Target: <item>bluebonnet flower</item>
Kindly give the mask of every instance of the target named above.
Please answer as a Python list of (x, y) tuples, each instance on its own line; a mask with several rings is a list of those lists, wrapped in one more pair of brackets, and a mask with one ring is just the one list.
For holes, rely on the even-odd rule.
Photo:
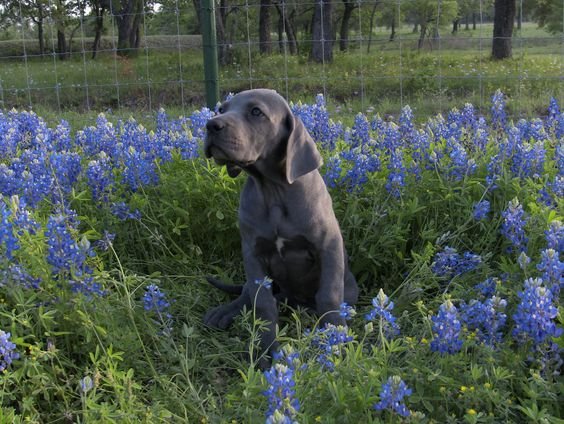
[(553, 249), (546, 249), (541, 252), (541, 262), (537, 265), (537, 269), (543, 273), (541, 277), (545, 286), (551, 290), (556, 298), (559, 296), (560, 288), (564, 287), (564, 262), (560, 261), (559, 254)]
[(561, 221), (555, 220), (550, 223), (549, 229), (545, 231), (545, 236), (547, 243), (547, 248), (552, 249), (559, 253), (564, 253), (564, 226)]
[(57, 189), (53, 191), (58, 195), (68, 195), (72, 190), (74, 185), (77, 181), (82, 168), (81, 167), (81, 158), (79, 154), (75, 152), (55, 152), (50, 155), (49, 160), (50, 166), (54, 176), (54, 182)]
[(413, 118), (413, 112), (409, 105), (407, 105), (402, 108), (399, 119), (399, 130), (403, 137), (408, 137), (412, 133), (414, 129)]
[(267, 397), (268, 403), (268, 409), (266, 413), (266, 423), (271, 424), (285, 423), (292, 424), (300, 408), (299, 400), (295, 396), (295, 390), (294, 369), (290, 366), (278, 363), (263, 373), (268, 385), (268, 389), (262, 394)]
[(365, 315), (365, 319), (369, 321), (379, 320), (379, 324), (382, 328), (383, 333), (385, 337), (395, 336), (399, 334), (400, 330), (399, 326), (396, 321), (396, 317), (393, 316), (392, 311), (395, 303), (390, 301), (387, 295), (380, 289), (377, 296), (372, 299), (373, 308), (369, 313)]
[(551, 97), (549, 104), (548, 111), (548, 118), (549, 120), (553, 120), (557, 118), (560, 114), (560, 110), (559, 105), (557, 101), (554, 97)]
[(552, 291), (546, 288), (540, 278), (528, 278), (524, 284), (524, 290), (518, 293), (519, 298), (521, 299), (516, 312), (512, 317), (515, 323), (515, 327), (513, 330), (513, 336), (520, 343), (532, 340), (535, 346), (543, 343), (552, 337), (557, 337), (562, 334), (562, 329), (556, 326), (554, 320), (557, 316), (558, 310), (553, 304), (554, 298)]
[(8, 267), (0, 270), (0, 288), (10, 283), (14, 283), (18, 285), (27, 289), (39, 289), (41, 281), (41, 278), (36, 278), (30, 275), (20, 264), (16, 263), (11, 263)]
[(72, 225), (64, 214), (56, 214), (49, 217), (45, 233), (48, 249), (47, 261), (52, 267), (53, 274), (68, 275), (72, 272), (79, 276), (81, 275), (85, 267), (86, 253), (85, 249), (81, 248), (71, 234)]
[(379, 395), (380, 401), (373, 405), (373, 408), (377, 410), (384, 410), (386, 409), (394, 412), (403, 417), (407, 417), (411, 414), (404, 402), (404, 398), (411, 395), (412, 391), (399, 376), (388, 377), (388, 380), (383, 384)]
[(325, 172), (323, 178), (325, 182), (328, 187), (333, 188), (339, 185), (341, 180), (342, 167), (341, 166), (341, 159), (337, 156), (330, 157), (325, 166)]
[(330, 150), (334, 150), (336, 142), (343, 132), (342, 125), (336, 124), (329, 118), (329, 114), (325, 105), (325, 100), (322, 94), (317, 94), (315, 105), (291, 104), (291, 108), (294, 115), (300, 118), (305, 127), (314, 140)]
[(343, 302), (340, 306), (339, 313), (341, 317), (345, 318), (345, 320), (349, 320), (353, 318), (356, 314), (354, 307), (349, 305), (345, 302)]
[(483, 200), (474, 204), (473, 209), (473, 216), (475, 220), (482, 220), (486, 218), (490, 210), (490, 202), (487, 200)]
[(501, 233), (511, 244), (509, 251), (514, 251), (521, 252), (526, 250), (526, 246), (528, 239), (526, 236), (524, 228), (528, 219), (522, 207), (517, 198), (516, 198), (509, 202), (507, 209), (502, 212), (503, 222), (501, 228)]
[(96, 126), (86, 127), (78, 131), (75, 137), (75, 144), (81, 148), (84, 152), (85, 156), (89, 157), (93, 157), (97, 155), (101, 152), (104, 152), (111, 157), (117, 157), (120, 146), (118, 142), (118, 135), (116, 129), (112, 123), (108, 121), (104, 114), (99, 114), (96, 121)]
[(368, 181), (368, 174), (378, 171), (380, 167), (380, 160), (376, 153), (369, 153), (371, 152), (364, 153), (361, 148), (357, 148), (348, 151), (344, 151), (341, 153), (341, 157), (352, 162), (350, 168), (340, 182), (346, 185), (349, 191), (353, 191), (359, 188)]
[(496, 292), (499, 279), (490, 277), (475, 286), (475, 288), (482, 297), (487, 298), (491, 298)]
[(16, 350), (16, 345), (10, 341), (11, 334), (0, 330), (0, 373), (6, 371), (7, 367), (11, 365), (14, 360), (18, 359), (20, 355)]
[(544, 173), (544, 169), (545, 155), (546, 151), (542, 142), (537, 142), (533, 144), (527, 142), (523, 142), (516, 145), (516, 150), (512, 158), (511, 169), (514, 175), (521, 177), (519, 178), (533, 177), (537, 178)]
[(435, 337), (433, 339), (430, 344), (431, 350), (444, 354), (446, 353), (451, 354), (458, 352), (461, 348), (463, 343), (461, 337), (461, 324), (459, 318), (458, 310), (450, 300), (446, 300), (439, 308), (439, 311), (437, 315), (432, 317), (431, 319), (433, 323), (432, 328)]
[(13, 252), (19, 248), (18, 240), (14, 233), (14, 226), (12, 220), (12, 213), (4, 202), (0, 200), (0, 248), (4, 245), (4, 250), (3, 254), (7, 259), (11, 260), (13, 257)]
[(354, 339), (352, 335), (350, 335), (347, 327), (343, 326), (337, 326), (330, 324), (326, 324), (325, 327), (316, 329), (313, 336), (312, 342), (312, 346), (316, 348), (320, 351), (317, 361), (321, 364), (323, 368), (332, 371), (335, 369), (335, 365), (334, 358), (341, 355), (341, 349), (343, 345), (350, 342)]
[(98, 160), (93, 160), (88, 163), (86, 174), (87, 181), (92, 193), (93, 200), (107, 202), (112, 189), (113, 181), (113, 174), (112, 176), (113, 167), (109, 158), (104, 152), (100, 152)]
[(456, 249), (446, 246), (443, 251), (436, 254), (430, 268), (434, 274), (440, 277), (452, 278), (463, 273), (471, 271), (477, 268), (482, 262), (482, 257), (471, 252), (466, 252), (462, 255), (459, 254)]
[(519, 265), (522, 270), (526, 270), (526, 269), (528, 265), (531, 261), (531, 259), (523, 250), (519, 255), (517, 261)]
[(451, 165), (448, 173), (457, 181), (462, 180), (465, 176), (473, 174), (477, 168), (474, 159), (468, 157), (468, 153), (461, 143), (457, 142), (452, 136), (447, 141), (446, 148), (451, 161)]
[(267, 276), (266, 275), (263, 279), (257, 280), (254, 282), (260, 287), (269, 290), (271, 289), (273, 280)]
[(86, 393), (91, 390), (94, 386), (94, 382), (90, 376), (86, 376), (80, 380), (79, 383), (80, 388), (81, 392)]
[(507, 120), (507, 116), (505, 108), (505, 101), (504, 94), (498, 89), (492, 97), (491, 115), (492, 119), (492, 126), (496, 128), (503, 128)]
[(106, 230), (104, 230), (104, 232), (101, 238), (95, 242), (95, 246), (102, 250), (102, 251), (106, 251), (109, 250), (112, 245), (115, 238), (115, 234), (111, 233)]
[(190, 124), (190, 129), (193, 135), (198, 138), (203, 139), (205, 135), (205, 126), (208, 120), (214, 116), (214, 112), (206, 107), (194, 112), (189, 116)]
[(170, 306), (170, 302), (168, 301), (165, 293), (155, 284), (150, 284), (145, 288), (145, 292), (143, 296), (143, 304), (145, 311), (149, 312), (153, 312), (157, 314), (161, 317), (164, 317), (170, 320), (171, 316), (168, 310)]
[(401, 196), (401, 188), (405, 186), (406, 170), (403, 164), (403, 150), (398, 148), (391, 151), (390, 160), (388, 166), (389, 172), (385, 188), (393, 197), (398, 198)]
[(358, 113), (355, 118), (354, 124), (352, 128), (350, 133), (349, 142), (353, 148), (358, 147), (364, 145), (368, 145), (372, 143), (370, 132), (370, 125), (365, 115), (361, 113)]
[(112, 214), (116, 216), (119, 219), (123, 221), (130, 219), (135, 220), (141, 220), (141, 214), (139, 210), (131, 211), (128, 205), (124, 202), (118, 202), (111, 205), (111, 210)]
[(504, 312), (507, 305), (507, 300), (493, 296), (483, 302), (477, 300), (473, 300), (468, 304), (463, 302), (460, 307), (461, 313), (461, 320), (467, 326), (468, 330), (476, 332), (476, 336), (479, 341), (484, 343), (489, 346), (493, 346), (501, 342), (502, 336), (502, 329), (505, 325), (507, 316)]

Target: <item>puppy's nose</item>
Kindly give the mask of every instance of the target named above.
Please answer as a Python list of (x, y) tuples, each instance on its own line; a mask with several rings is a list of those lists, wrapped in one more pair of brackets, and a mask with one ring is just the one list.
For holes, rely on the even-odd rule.
[(218, 132), (222, 130), (225, 126), (225, 124), (222, 120), (216, 119), (209, 119), (206, 124), (206, 128), (208, 132)]

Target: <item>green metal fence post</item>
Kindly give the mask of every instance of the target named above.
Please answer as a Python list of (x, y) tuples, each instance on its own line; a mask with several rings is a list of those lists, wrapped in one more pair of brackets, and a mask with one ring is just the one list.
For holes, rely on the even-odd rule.
[(206, 97), (207, 106), (211, 109), (215, 107), (219, 99), (218, 63), (216, 30), (215, 19), (215, 7), (214, 0), (202, 0), (201, 7), (201, 18), (204, 66), (204, 74)]

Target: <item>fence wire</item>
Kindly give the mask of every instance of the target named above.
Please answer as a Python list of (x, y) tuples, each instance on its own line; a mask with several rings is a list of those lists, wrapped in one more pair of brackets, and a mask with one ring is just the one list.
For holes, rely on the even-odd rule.
[[(250, 88), (265, 87), (276, 89), (289, 99), (311, 101), (320, 92), (339, 109), (380, 109), (394, 114), (406, 104), (415, 105), (421, 114), (471, 102), (482, 108), (487, 107), (491, 95), (498, 87), (513, 99), (514, 113), (530, 112), (540, 96), (547, 105), (550, 95), (563, 104), (564, 33), (557, 28), (564, 26), (564, 0), (548, 0), (562, 18), (548, 17), (557, 29), (549, 33), (546, 15), (543, 19), (536, 8), (542, 3), (516, 0), (517, 15), (512, 42), (512, 59), (501, 61), (492, 61), (493, 19), (493, 0), (372, 0), (298, 1), (216, 0), (220, 64), (219, 84), (222, 95)], [(78, 0), (72, 3), (64, 0), (7, 0), (0, 10), (0, 105), (2, 109), (47, 107), (56, 110), (96, 111), (117, 108), (152, 111), (161, 107), (180, 109), (183, 113), (205, 104), (202, 46), (195, 0)], [(332, 59), (325, 50), (319, 64), (311, 60), (313, 15), (316, 7), (332, 9), (331, 34), (321, 25), (321, 46), (326, 49), (326, 39), (333, 40)], [(119, 21), (128, 18), (137, 25), (131, 46), (120, 46)], [(262, 7), (268, 7), (270, 16), (270, 39), (267, 46), (259, 40), (259, 20)], [(94, 47), (95, 29), (99, 22), (95, 12), (104, 5), (104, 24), (100, 44)], [(346, 40), (343, 23), (347, 6), (351, 8)], [(129, 2), (134, 6), (125, 12), (117, 9)], [(42, 5), (42, 15), (38, 15), (37, 5)]]

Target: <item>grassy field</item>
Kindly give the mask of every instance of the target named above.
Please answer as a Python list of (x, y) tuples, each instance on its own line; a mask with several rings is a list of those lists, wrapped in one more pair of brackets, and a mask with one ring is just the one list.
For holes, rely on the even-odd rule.
[(263, 373), (248, 360), (260, 327), (249, 310), (226, 333), (204, 327), (202, 317), (207, 309), (229, 299), (204, 283), (205, 275), (215, 275), (238, 284), (244, 279), (236, 219), (238, 198), (243, 178), (230, 179), (224, 170), (201, 157), (202, 127), (210, 113), (201, 109), (178, 121), (161, 112), (148, 130), (133, 118), (119, 122), (112, 116), (54, 126), (33, 114), (12, 112), (0, 115), (0, 272), (0, 422), (231, 423), (289, 422), (358, 423), (412, 422), (421, 423), (562, 423), (562, 321), (560, 297), (564, 243), (562, 194), (564, 117), (553, 100), (545, 117), (513, 122), (507, 119), (506, 97), (497, 92), (485, 117), (468, 105), (417, 124), (407, 106), (397, 121), (358, 114), (345, 125), (329, 114), (320, 96), (314, 103), (294, 105), (294, 112), (305, 121), (326, 161), (320, 171), (329, 186), (362, 296), (347, 328), (317, 328), (317, 316), (284, 305), (278, 337), (284, 349), (272, 368)]
[[(563, 45), (560, 38), (551, 36), (533, 24), (526, 24), (514, 39), (514, 58), (500, 63), (490, 60), (492, 25), (483, 25), (474, 31), (461, 30), (455, 37), (446, 31), (441, 39), (427, 42), (421, 52), (416, 49), (416, 36), (409, 28), (402, 28), (395, 42), (387, 42), (387, 32), (381, 28), (375, 33), (371, 51), (367, 53), (367, 40), (352, 43), (353, 50), (346, 53), (337, 52), (332, 65), (315, 65), (307, 59), (307, 51), (298, 56), (276, 55), (262, 56), (255, 51), (256, 46), (234, 45), (232, 65), (220, 68), (220, 87), (223, 95), (252, 87), (270, 87), (295, 100), (312, 101), (318, 92), (324, 94), (332, 111), (356, 111), (375, 106), (380, 113), (397, 115), (403, 105), (409, 104), (418, 116), (447, 111), (464, 99), (483, 109), (494, 90), (500, 87), (512, 100), (509, 112), (512, 116), (542, 114), (544, 99), (552, 97), (562, 100)], [(88, 54), (75, 54), (68, 62), (60, 62), (49, 56), (42, 59), (30, 56), (24, 61), (15, 59), (18, 43), (0, 42), (0, 50), (10, 53), (11, 57), (0, 57), (0, 104), (7, 108), (26, 108), (32, 105), (35, 110), (47, 113), (97, 112), (106, 110), (155, 111), (162, 106), (186, 113), (204, 102), (203, 65), (198, 38), (193, 36), (149, 36), (138, 57), (128, 59), (115, 57), (110, 49), (101, 53), (98, 59), (92, 61)], [(106, 38), (104, 46), (108, 49), (111, 45)]]

